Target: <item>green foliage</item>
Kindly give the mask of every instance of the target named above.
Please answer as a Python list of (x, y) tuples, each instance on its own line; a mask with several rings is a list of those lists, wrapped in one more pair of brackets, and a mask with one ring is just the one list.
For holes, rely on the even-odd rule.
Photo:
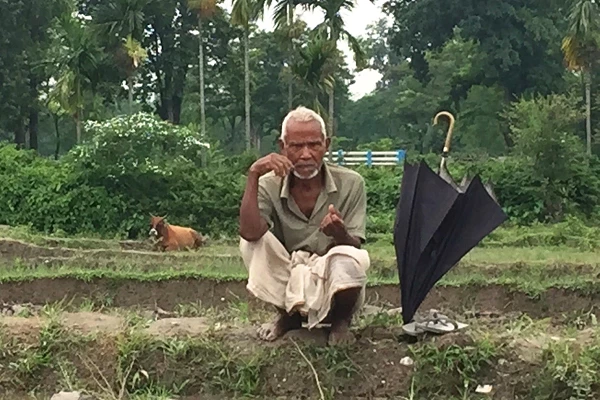
[(486, 153), (493, 156), (497, 156), (505, 153), (507, 145), (505, 135), (506, 128), (501, 119), (501, 115), (506, 104), (504, 91), (499, 86), (490, 87), (477, 85), (470, 88), (464, 101), (461, 105), (461, 110), (457, 117), (456, 136), (456, 146), (468, 153)]
[[(497, 356), (498, 350), (494, 344), (485, 340), (463, 346), (455, 344), (445, 346), (425, 345), (412, 350), (416, 363), (415, 377), (416, 381), (416, 392), (429, 398), (437, 394), (443, 396), (434, 398), (448, 398), (452, 395), (460, 395), (463, 399), (477, 386), (478, 378), (485, 368), (491, 366), (493, 359)], [(441, 389), (446, 391), (440, 393)]]
[(133, 237), (145, 232), (150, 214), (169, 214), (170, 223), (192, 226), (204, 233), (231, 233), (235, 231), (242, 187), (242, 177), (239, 168), (232, 168), (231, 163), (248, 165), (244, 158), (225, 162), (215, 155), (210, 169), (200, 167), (200, 153), (204, 147), (198, 137), (187, 129), (174, 126), (143, 114), (138, 114), (127, 118), (121, 117), (101, 123), (90, 123), (87, 128), (94, 133), (94, 140), (75, 149), (60, 162), (43, 159), (30, 152), (21, 152), (8, 145), (0, 149), (1, 199), (6, 206), (0, 213), (0, 221), (12, 225), (30, 225), (35, 229), (47, 232), (63, 231), (69, 234), (82, 233), (94, 233), (104, 235), (122, 235)]
[(595, 212), (594, 208), (600, 198), (600, 182), (594, 171), (597, 159), (589, 160), (585, 159), (582, 143), (573, 133), (575, 124), (581, 121), (583, 114), (573, 105), (575, 101), (564, 95), (553, 95), (546, 97), (538, 97), (530, 100), (522, 99), (510, 107), (506, 113), (515, 147), (513, 152), (523, 159), (521, 165), (526, 167), (530, 188), (532, 179), (540, 191), (537, 195), (545, 218), (558, 219), (568, 213), (580, 210), (587, 214)]
[(51, 232), (61, 229), (68, 233), (91, 232), (97, 229), (105, 233), (114, 231), (114, 223), (120, 219), (119, 198), (111, 197), (103, 187), (91, 187), (85, 183), (76, 181), (71, 166), (42, 158), (30, 151), (19, 151), (12, 145), (3, 145), (0, 149), (0, 197), (5, 205), (0, 211), (0, 219), (3, 223), (11, 225), (29, 225), (37, 230)]
[(537, 222), (528, 226), (516, 226), (509, 229), (499, 229), (493, 232), (482, 241), (482, 246), (489, 247), (559, 247), (564, 246), (578, 249), (583, 251), (596, 249), (600, 249), (600, 228), (593, 226), (589, 226), (582, 220), (573, 216), (567, 216), (564, 221), (550, 226), (541, 224)]
[[(137, 237), (146, 233), (149, 214), (167, 215), (170, 223), (192, 227), (210, 236), (236, 235), (239, 208), (245, 181), (245, 172), (258, 156), (256, 152), (247, 152), (234, 157), (224, 157), (217, 143), (207, 148), (200, 136), (188, 128), (173, 125), (146, 114), (137, 114), (127, 117), (118, 117), (102, 122), (89, 122), (86, 127), (93, 139), (74, 149), (59, 161), (38, 157), (35, 152), (18, 150), (12, 145), (0, 146), (0, 202), (5, 205), (0, 211), (0, 224), (25, 225), (35, 230), (49, 233), (90, 234), (102, 236)], [(493, 183), (498, 200), (514, 223), (523, 224), (560, 220), (569, 215), (595, 220), (600, 216), (600, 160), (593, 158), (582, 160), (572, 141), (554, 140), (553, 134), (544, 140), (537, 139), (551, 129), (560, 132), (561, 126), (557, 121), (550, 126), (542, 124), (545, 106), (526, 103), (522, 111), (517, 104), (512, 111), (514, 140), (523, 152), (552, 153), (526, 157), (524, 153), (502, 159), (484, 159), (472, 161), (449, 159), (449, 170), (457, 182), (468, 174), (480, 173), (483, 179)], [(402, 180), (403, 167), (373, 167), (359, 166), (355, 168), (365, 178), (369, 213), (367, 226), (370, 237), (391, 234)], [(589, 243), (580, 240), (576, 246), (594, 248), (597, 244), (586, 226), (574, 219), (568, 219), (562, 233), (544, 238), (544, 244), (564, 244), (572, 242), (571, 236), (591, 238)], [(434, 154), (422, 155), (408, 152), (409, 162), (425, 160), (432, 169), (437, 170), (440, 156)], [(565, 151), (571, 157), (565, 161), (557, 152)], [(533, 239), (524, 237), (518, 240), (526, 242)]]
[(109, 186), (118, 185), (122, 179), (129, 183), (149, 174), (155, 174), (169, 177), (170, 171), (165, 170), (171, 165), (177, 162), (188, 163), (188, 167), (200, 167), (201, 153), (210, 145), (202, 140), (199, 135), (186, 128), (173, 125), (148, 114), (141, 113), (126, 117), (118, 117), (100, 122), (90, 121), (86, 122), (86, 129), (91, 135), (93, 139), (88, 143), (73, 150), (65, 161), (71, 163), (79, 169), (89, 172), (88, 179), (108, 178), (97, 183)]
[(567, 400), (584, 400), (597, 398), (600, 393), (600, 388), (598, 384), (598, 374), (600, 370), (600, 348), (598, 344), (592, 345), (587, 345), (583, 348), (578, 348), (574, 345), (563, 343), (552, 344), (543, 352), (542, 359), (543, 367), (534, 381), (531, 393), (532, 398), (538, 400), (563, 399)]

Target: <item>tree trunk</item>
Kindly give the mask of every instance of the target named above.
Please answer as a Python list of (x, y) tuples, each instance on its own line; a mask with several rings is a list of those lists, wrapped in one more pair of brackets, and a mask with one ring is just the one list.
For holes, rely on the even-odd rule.
[(591, 150), (591, 140), (592, 136), (591, 129), (591, 72), (586, 72), (585, 92), (586, 104), (586, 139), (587, 153), (590, 157), (592, 153)]
[(132, 115), (133, 113), (133, 73), (130, 73), (127, 78), (128, 84), (128, 94), (129, 110), (129, 114)]
[(56, 137), (55, 156), (55, 160), (58, 160), (60, 152), (60, 139), (59, 122), (59, 118), (56, 114), (52, 114), (54, 125)]
[[(333, 140), (335, 134), (334, 133), (334, 90), (332, 87), (329, 93), (328, 118), (328, 131), (329, 137)], [(329, 149), (329, 161), (333, 163), (333, 153), (332, 148)]]
[(30, 77), (30, 86), (31, 104), (29, 110), (29, 124), (28, 128), (29, 132), (29, 148), (37, 150), (38, 148), (38, 141), (39, 119), (39, 113), (37, 99), (38, 95), (37, 86), (37, 82), (34, 77)]
[(174, 95), (171, 103), (172, 105), (172, 112), (173, 118), (171, 122), (175, 125), (179, 125), (181, 122), (181, 109), (183, 101), (183, 97), (179, 95)]
[(81, 124), (82, 114), (82, 110), (81, 112), (83, 100), (81, 94), (81, 86), (79, 80), (78, 81), (77, 86), (76, 91), (77, 89), (77, 106), (75, 115), (76, 129), (76, 136), (77, 144), (81, 144), (82, 134), (82, 128)]
[(200, 105), (200, 112), (201, 132), (202, 136), (206, 134), (206, 126), (205, 103), (204, 71), (203, 32), (202, 18), (198, 17), (199, 43), (199, 54), (198, 58), (199, 64)]
[(244, 73), (245, 95), (245, 122), (246, 144), (246, 148), (247, 150), (251, 149), (251, 132), (250, 109), (250, 88), (249, 65), (249, 28), (244, 28)]
[(81, 119), (79, 115), (79, 112), (77, 112), (77, 115), (75, 119), (76, 125), (76, 130), (77, 144), (79, 144), (81, 143), (82, 131), (82, 126)]
[[(293, 106), (293, 76), (290, 71), (288, 86), (288, 110), (292, 110)], [(293, 29), (294, 7), (294, 0), (288, 0), (288, 28), (290, 31)], [(295, 45), (292, 38), (290, 38), (291, 42), (291, 51), (288, 60), (289, 67), (291, 68), (292, 60), (292, 56), (295, 52)]]
[(25, 148), (26, 139), (26, 135), (24, 127), (23, 120), (19, 116), (16, 121), (14, 133), (15, 141), (16, 146), (17, 144), (17, 148), (21, 149)]
[(39, 112), (36, 108), (32, 106), (30, 110), (29, 119), (29, 148), (36, 150), (38, 150), (38, 141), (39, 119)]
[(293, 77), (290, 72), (290, 75), (288, 85), (288, 111), (293, 109)]
[[(335, 135), (334, 128), (335, 130), (334, 121), (334, 98), (335, 88), (336, 87), (332, 86), (329, 92), (328, 120), (328, 130), (329, 136), (332, 141)], [(330, 22), (330, 39), (333, 43), (336, 50), (337, 50), (337, 43), (339, 36), (338, 32), (336, 30), (333, 19)], [(333, 163), (333, 152), (330, 147), (329, 152), (329, 161)], [(335, 70), (333, 70), (333, 75), (335, 78)]]

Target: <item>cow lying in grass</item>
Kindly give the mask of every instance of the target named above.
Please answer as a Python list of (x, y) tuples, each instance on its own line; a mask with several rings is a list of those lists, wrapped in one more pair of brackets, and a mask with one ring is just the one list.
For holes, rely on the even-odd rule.
[(158, 240), (154, 248), (163, 251), (174, 251), (188, 249), (195, 249), (204, 245), (206, 241), (202, 235), (193, 229), (169, 224), (166, 221), (166, 216), (162, 217), (157, 217), (152, 215), (150, 221), (150, 228), (149, 235)]

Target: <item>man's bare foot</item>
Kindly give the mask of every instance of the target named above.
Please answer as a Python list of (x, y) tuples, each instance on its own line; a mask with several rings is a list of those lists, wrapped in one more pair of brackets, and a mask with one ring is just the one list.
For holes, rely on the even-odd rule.
[(349, 321), (345, 320), (339, 320), (332, 323), (328, 341), (329, 346), (336, 346), (340, 345), (343, 346), (352, 344), (356, 342), (356, 339), (353, 333), (349, 330), (350, 325)]
[(266, 341), (273, 341), (282, 336), (287, 332), (294, 329), (300, 329), (302, 326), (301, 319), (299, 314), (295, 314), (291, 316), (287, 314), (280, 314), (275, 321), (271, 323), (263, 324), (257, 331), (259, 339)]

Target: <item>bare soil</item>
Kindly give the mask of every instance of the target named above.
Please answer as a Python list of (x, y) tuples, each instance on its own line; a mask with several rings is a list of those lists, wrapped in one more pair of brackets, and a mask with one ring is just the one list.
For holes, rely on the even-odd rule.
[[(416, 369), (399, 361), (412, 354), (410, 350), (425, 343), (442, 348), (471, 346), (472, 338), (467, 331), (437, 337), (429, 336), (415, 343), (402, 335), (400, 326), (369, 325), (356, 331), (357, 344), (337, 350), (326, 347), (327, 329), (291, 331), (275, 343), (264, 343), (255, 338), (256, 327), (246, 323), (220, 323), (205, 317), (148, 319), (144, 325), (135, 327), (136, 334), (145, 334), (145, 342), (133, 342), (131, 321), (120, 315), (94, 312), (67, 312), (60, 314), (61, 334), (56, 345), (48, 344), (43, 332), (47, 327), (47, 319), (40, 314), (40, 305), (63, 301), (75, 307), (91, 300), (108, 307), (174, 311), (180, 304), (200, 303), (203, 308), (229, 308), (234, 303), (247, 302), (252, 316), (271, 309), (252, 298), (246, 290), (244, 281), (220, 281), (204, 279), (172, 279), (161, 281), (146, 281), (130, 279), (108, 279), (45, 278), (26, 281), (0, 283), (0, 303), (5, 303), (0, 312), (0, 334), (4, 350), (0, 353), (0, 400), (5, 392), (13, 399), (26, 398), (29, 391), (52, 394), (64, 389), (59, 368), (53, 361), (29, 372), (30, 363), (45, 359), (60, 359), (75, 367), (78, 381), (87, 388), (97, 386), (100, 375), (119, 388), (119, 372), (130, 363), (142, 385), (152, 382), (167, 388), (183, 385), (180, 398), (191, 400), (202, 399), (237, 398), (250, 392), (258, 399), (320, 399), (313, 366), (329, 399), (378, 399), (407, 397)], [(535, 297), (498, 285), (437, 286), (430, 292), (419, 309), (424, 310), (433, 308), (455, 314), (465, 314), (492, 321), (488, 327), (524, 314), (535, 320), (551, 317), (557, 328), (563, 315), (592, 311), (599, 317), (598, 307), (600, 295), (561, 289), (551, 289)], [(532, 336), (507, 338), (504, 363), (494, 359), (478, 376), (482, 384), (492, 384), (495, 390), (488, 398), (504, 400), (528, 399), (531, 381), (540, 367), (540, 355), (544, 346), (556, 339), (550, 331)], [(60, 240), (53, 242), (49, 239), (44, 247), (10, 239), (0, 239), (0, 262), (11, 262), (18, 258), (34, 265), (44, 262), (58, 265), (83, 255), (87, 261), (97, 259), (96, 267), (108, 266), (107, 257), (148, 257), (149, 263), (160, 263), (171, 258), (185, 260), (186, 255), (157, 254), (148, 250), (147, 243), (133, 242), (120, 243), (120, 249), (83, 249), (64, 248)], [(400, 306), (399, 284), (368, 287), (366, 300), (369, 305), (388, 308)], [(30, 317), (17, 317), (11, 305), (32, 304), (37, 311)], [(584, 329), (578, 335), (577, 341), (583, 346), (598, 334)], [(455, 390), (462, 382), (449, 386), (445, 399), (456, 395)], [(577, 270), (583, 273), (592, 272), (584, 265)], [(188, 346), (183, 341), (190, 340), (203, 342)], [(561, 273), (558, 269), (549, 269), (549, 273)]]
[[(49, 321), (42, 317), (0, 317), (0, 330), (4, 345), (0, 358), (0, 365), (19, 365), (20, 360), (27, 358), (35, 362), (30, 353), (44, 347), (45, 354), (51, 361), (31, 375), (21, 373), (13, 367), (4, 370), (0, 377), (0, 393), (11, 393), (11, 399), (25, 398), (28, 391), (52, 394), (64, 389), (64, 365), (73, 366), (78, 389), (98, 391), (98, 382), (110, 381), (116, 391), (120, 386), (120, 371), (132, 365), (132, 374), (137, 374), (137, 385), (152, 384), (167, 388), (181, 386), (180, 398), (191, 400), (199, 399), (240, 398), (251, 393), (257, 399), (318, 399), (320, 395), (315, 379), (315, 373), (322, 389), (331, 399), (367, 399), (406, 398), (409, 394), (412, 380), (420, 370), (401, 362), (406, 356), (414, 359), (413, 350), (425, 345), (440, 349), (467, 348), (474, 345), (471, 329), (441, 336), (425, 336), (414, 342), (403, 337), (399, 326), (371, 326), (355, 331), (357, 342), (350, 347), (332, 348), (325, 345), (326, 329), (292, 331), (274, 343), (263, 343), (256, 338), (255, 326), (230, 324), (219, 326), (207, 318), (168, 318), (148, 321), (133, 328), (123, 316), (93, 312), (77, 312), (60, 314), (61, 335), (53, 343), (39, 336)], [(583, 347), (596, 340), (597, 328), (582, 330), (572, 339), (560, 338), (560, 329), (534, 332), (505, 340), (499, 355), (487, 360), (487, 364), (477, 375), (477, 384), (493, 385), (493, 392), (487, 398), (501, 400), (529, 399), (532, 380), (543, 365), (542, 351), (549, 342), (560, 340), (571, 340)], [(463, 382), (448, 376), (448, 383), (436, 399), (456, 398), (456, 390)], [(483, 316), (479, 328), (491, 329), (495, 322)], [(148, 376), (147, 380), (141, 379), (140, 372)], [(421, 384), (428, 376), (420, 376)], [(59, 359), (63, 369), (57, 367)]]
[[(46, 354), (69, 362), (75, 367), (79, 384), (89, 389), (97, 386), (97, 380), (118, 381), (117, 369), (128, 365), (129, 360), (133, 360), (134, 372), (144, 371), (153, 383), (168, 387), (188, 381), (181, 394), (190, 399), (203, 398), (236, 398), (247, 389), (242, 383), (249, 384), (258, 378), (259, 384), (252, 392), (259, 398), (311, 399), (320, 397), (314, 374), (319, 377), (321, 386), (332, 399), (368, 399), (397, 398), (408, 395), (412, 376), (416, 373), (413, 365), (403, 365), (400, 360), (411, 355), (410, 348), (424, 343), (443, 348), (453, 345), (469, 346), (473, 341), (465, 332), (421, 338), (421, 344), (409, 344), (399, 334), (399, 327), (357, 330), (357, 342), (349, 348), (325, 348), (326, 329), (319, 329), (309, 332), (305, 330), (293, 331), (274, 343), (264, 343), (256, 339), (254, 326), (228, 326), (215, 330), (215, 324), (206, 318), (170, 318), (153, 321), (137, 332), (148, 335), (147, 342), (126, 342), (131, 329), (123, 317), (91, 312), (64, 313), (59, 317), (63, 333), (60, 338), (61, 344), (49, 344), (52, 354)], [(54, 393), (64, 389), (61, 385), (61, 372), (52, 363), (30, 376), (22, 376), (11, 370), (5, 371), (0, 380), (0, 392), (25, 392), (34, 389), (39, 392)], [(3, 338), (17, 338), (25, 357), (34, 348), (45, 323), (40, 317), (0, 317), (0, 328)], [(508, 384), (506, 367), (497, 367), (482, 374), (481, 379), (495, 386), (494, 399), (514, 399), (515, 386)], [(202, 349), (181, 351), (181, 342), (168, 343), (167, 339), (195, 340), (204, 337), (209, 342)], [(0, 357), (0, 365), (19, 357), (18, 351), (7, 347)], [(513, 372), (517, 381), (522, 368), (530, 368), (523, 362)], [(259, 354), (259, 361), (252, 361), (253, 354)], [(220, 351), (215, 352), (212, 346), (219, 347)], [(542, 349), (535, 349), (538, 357)], [(454, 392), (450, 386), (447, 393)]]
[[(11, 304), (31, 303), (37, 305), (63, 301), (69, 302), (75, 306), (89, 300), (116, 307), (139, 307), (153, 309), (157, 306), (171, 312), (179, 304), (200, 303), (205, 307), (216, 307), (229, 306), (231, 302), (247, 301), (252, 309), (266, 307), (254, 299), (246, 290), (244, 281), (218, 281), (206, 279), (174, 279), (162, 281), (145, 281), (121, 279), (94, 279), (89, 281), (73, 278), (44, 278), (28, 281), (0, 283), (0, 302)], [(437, 309), (476, 313), (489, 312), (501, 313), (519, 312), (527, 314), (533, 318), (541, 318), (597, 308), (600, 298), (599, 294), (583, 294), (576, 291), (561, 289), (550, 289), (538, 296), (533, 297), (501, 285), (477, 286), (472, 285), (459, 287), (437, 286), (431, 291), (421, 305), (421, 309)], [(367, 303), (376, 305), (400, 306), (400, 294), (399, 285), (381, 285), (367, 288)]]

